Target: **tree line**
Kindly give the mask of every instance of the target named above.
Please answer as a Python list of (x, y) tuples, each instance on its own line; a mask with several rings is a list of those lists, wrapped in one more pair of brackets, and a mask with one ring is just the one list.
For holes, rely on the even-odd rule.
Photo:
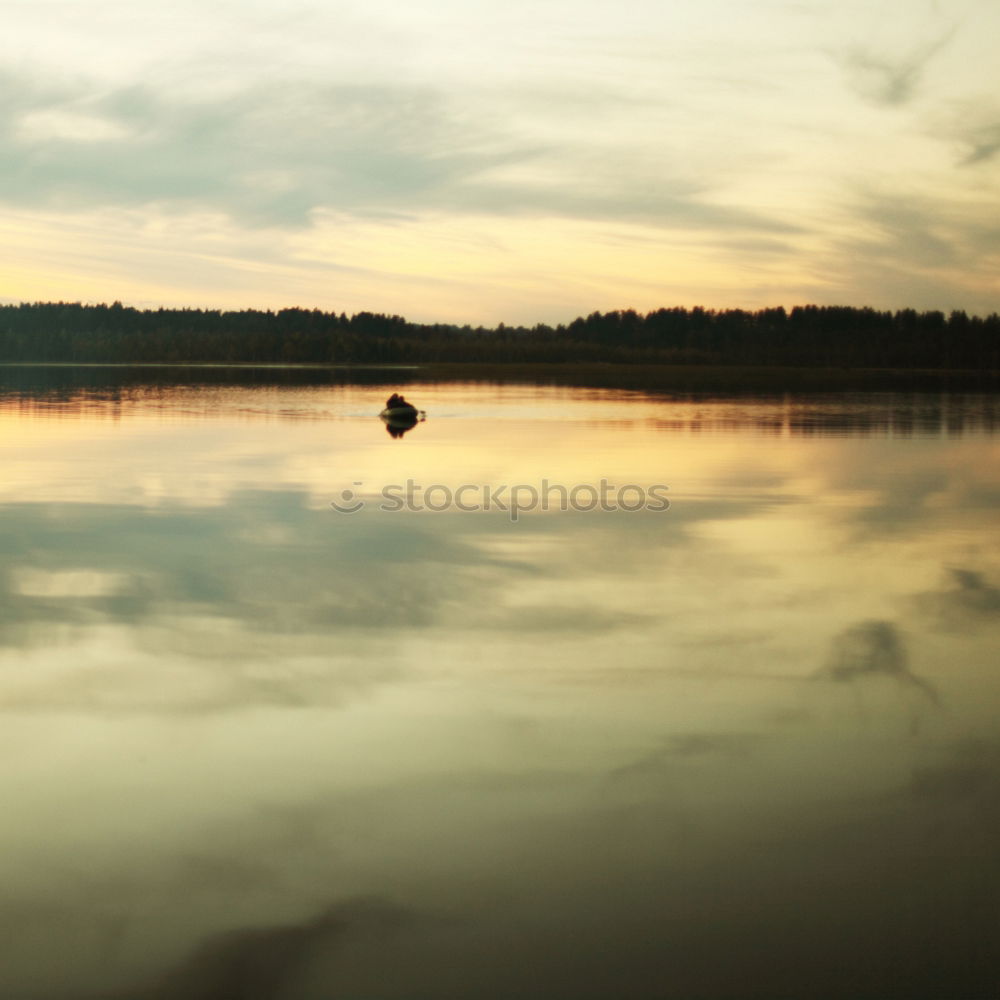
[(0, 306), (0, 362), (131, 363), (405, 364), (410, 363), (601, 363), (1000, 370), (1000, 315), (970, 316), (962, 311), (879, 311), (869, 308), (811, 305), (750, 311), (738, 309), (664, 308), (642, 314), (633, 310), (594, 313), (560, 325), (478, 327), (410, 322), (399, 316), (362, 312), (351, 315), (297, 308), (279, 310), (136, 309), (119, 303), (96, 305), (58, 302)]

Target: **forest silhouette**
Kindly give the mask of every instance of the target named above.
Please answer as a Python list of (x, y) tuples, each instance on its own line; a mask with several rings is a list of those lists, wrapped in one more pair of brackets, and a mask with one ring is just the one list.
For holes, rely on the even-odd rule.
[(413, 323), (399, 316), (362, 312), (351, 315), (303, 309), (221, 311), (184, 308), (140, 310), (117, 303), (95, 305), (58, 302), (0, 306), (0, 363), (248, 363), (267, 364), (588, 363), (990, 370), (1000, 369), (1000, 315), (970, 316), (962, 311), (880, 311), (870, 308), (812, 305), (754, 311), (664, 308), (643, 314), (633, 310), (598, 312), (558, 325), (480, 327)]

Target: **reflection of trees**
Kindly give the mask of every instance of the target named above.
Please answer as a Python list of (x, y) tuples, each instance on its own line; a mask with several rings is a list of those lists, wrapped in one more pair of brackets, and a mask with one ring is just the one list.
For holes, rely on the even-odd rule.
[[(904, 393), (876, 392), (861, 394), (851, 392), (812, 394), (804, 392), (780, 396), (758, 394), (673, 397), (669, 410), (659, 405), (656, 412), (669, 415), (656, 417), (655, 426), (664, 430), (681, 432), (753, 430), (757, 433), (798, 437), (893, 436), (901, 437), (947, 433), (955, 436), (975, 430), (995, 431), (1000, 425), (1000, 399), (986, 394), (966, 394), (943, 398), (939, 393)], [(692, 408), (698, 412), (685, 413)]]
[[(783, 391), (755, 383), (738, 368), (645, 368), (641, 366), (545, 367), (512, 368), (486, 380), (492, 388), (499, 380), (550, 387), (560, 385), (616, 391), (645, 392), (645, 419), (650, 425), (668, 432), (739, 431), (791, 436), (899, 436), (1000, 430), (1000, 395), (969, 392), (944, 394), (939, 391), (845, 391), (795, 375), (789, 384), (795, 390)], [(321, 391), (363, 386), (405, 385), (407, 389), (427, 383), (470, 382), (467, 369), (394, 369), (222, 366), (43, 366), (0, 366), (0, 410), (70, 416), (119, 417), (133, 409), (162, 404), (186, 392), (185, 408), (213, 416), (224, 413), (235, 397), (225, 390), (280, 388)], [(257, 408), (249, 410), (241, 402), (241, 418), (317, 419), (317, 414)], [(777, 369), (772, 378), (784, 378)]]
[[(39, 667), (4, 675), (0, 710), (109, 709), (202, 710), (264, 704), (299, 706), (337, 703), (387, 681), (395, 682), (410, 666), (391, 651), (399, 638), (438, 628), (441, 634), (529, 635), (600, 635), (641, 626), (647, 619), (608, 609), (596, 601), (507, 605), (502, 598), (524, 580), (526, 571), (572, 575), (621, 572), (622, 535), (594, 536), (593, 520), (562, 518), (562, 566), (537, 567), (497, 556), (481, 543), (483, 530), (504, 531), (510, 522), (504, 515), (412, 514), (367, 509), (348, 516), (310, 506), (309, 495), (294, 491), (246, 490), (220, 508), (162, 504), (152, 510), (127, 504), (6, 504), (0, 556), (0, 664), (32, 660)], [(112, 633), (128, 640), (127, 667), (104, 647), (93, 661), (87, 651)], [(595, 565), (590, 562), (598, 544), (603, 554)]]

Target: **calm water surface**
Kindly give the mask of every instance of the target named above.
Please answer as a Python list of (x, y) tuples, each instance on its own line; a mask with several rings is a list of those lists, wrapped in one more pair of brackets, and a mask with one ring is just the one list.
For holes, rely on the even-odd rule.
[[(393, 387), (386, 379), (179, 383), (28, 375), (0, 372), (0, 796), (0, 997), (23, 998), (573, 998), (997, 997), (1000, 923), (1000, 668), (1000, 441), (995, 397), (885, 394), (716, 399), (527, 385), (406, 384), (428, 420), (395, 439), (375, 416)], [(446, 502), (462, 486), (467, 507), (503, 486), (540, 487), (550, 485), (550, 510), (460, 510)], [(634, 508), (658, 486), (669, 501), (633, 511), (559, 510), (560, 486), (584, 508), (603, 480)], [(441, 510), (394, 510), (408, 480)]]

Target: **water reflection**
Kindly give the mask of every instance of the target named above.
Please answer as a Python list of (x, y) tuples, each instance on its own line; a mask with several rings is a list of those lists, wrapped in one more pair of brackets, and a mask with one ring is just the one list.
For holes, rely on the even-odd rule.
[[(998, 446), (986, 423), (963, 422), (963, 434), (857, 432), (866, 402), (656, 399), (680, 423), (667, 429), (650, 417), (650, 394), (528, 386), (425, 385), (420, 400), (434, 416), (400, 448), (376, 426), (385, 381), (340, 385), (132, 386), (120, 400), (49, 399), (51, 386), (2, 411), (8, 433), (0, 439), (0, 795), (0, 921), (6, 945), (0, 995), (60, 1000), (100, 997), (608, 997), (983, 997), (993, 988), (1000, 824), (999, 672), (1000, 555), (983, 542), (997, 530)], [(384, 483), (533, 483), (544, 477), (564, 483), (668, 483), (668, 511), (529, 513), (514, 523), (504, 511), (383, 512), (374, 500)], [(817, 435), (769, 431), (777, 413), (853, 413)], [(352, 515), (329, 506), (346, 486), (368, 502)], [(885, 400), (873, 399), (866, 426), (877, 427)]]
[(909, 665), (909, 657), (898, 629), (889, 621), (866, 621), (850, 627), (834, 637), (828, 663), (824, 671), (824, 675), (837, 682), (851, 682), (869, 677), (884, 677), (920, 691), (935, 705), (940, 705), (940, 697), (935, 688), (925, 680), (913, 673)]
[[(534, 409), (534, 417), (554, 419), (562, 406), (565, 418), (631, 426), (641, 422), (669, 433), (723, 431), (786, 436), (959, 436), (965, 433), (996, 433), (1000, 426), (1000, 393), (949, 390), (891, 390), (883, 387), (862, 392), (843, 388), (800, 389), (790, 392), (745, 387), (736, 379), (723, 394), (707, 385), (695, 393), (685, 387), (684, 368), (675, 375), (676, 386), (643, 385), (641, 370), (633, 376), (636, 386), (626, 389), (613, 383), (620, 373), (603, 375), (603, 388), (589, 388), (585, 373), (576, 387), (552, 384), (553, 378), (536, 372), (534, 381), (512, 386), (501, 380), (470, 381), (467, 374), (454, 374), (446, 382), (432, 370), (387, 367), (351, 369), (216, 366), (0, 366), (0, 414), (119, 420), (122, 416), (156, 413), (221, 418), (234, 416), (262, 420), (340, 419), (359, 415), (354, 405), (362, 398), (380, 412), (385, 392), (402, 384), (435, 399), (445, 397), (480, 407), (479, 418), (510, 418), (515, 400)], [(409, 422), (396, 415), (392, 419), (405, 434)], [(257, 390), (252, 404), (243, 391), (251, 386)]]
[[(177, 967), (156, 978), (150, 986), (124, 995), (135, 1000), (218, 1000), (223, 997), (244, 1000), (263, 1000), (288, 995), (290, 987), (300, 993), (308, 987), (303, 971), (320, 956), (327, 957), (337, 951), (346, 939), (366, 936), (377, 950), (383, 939), (391, 940), (407, 930), (413, 919), (407, 911), (388, 902), (361, 899), (336, 905), (299, 924), (243, 929), (212, 938)], [(321, 983), (312, 983), (313, 996), (323, 995)]]
[(981, 572), (970, 569), (953, 567), (949, 571), (952, 585), (941, 590), (918, 595), (915, 602), (917, 608), (929, 617), (939, 627), (951, 631), (970, 631), (1000, 621), (1000, 588), (988, 581)]
[(390, 436), (396, 439), (403, 437), (406, 433), (414, 428), (424, 419), (422, 415), (415, 411), (410, 414), (382, 414), (381, 418)]

